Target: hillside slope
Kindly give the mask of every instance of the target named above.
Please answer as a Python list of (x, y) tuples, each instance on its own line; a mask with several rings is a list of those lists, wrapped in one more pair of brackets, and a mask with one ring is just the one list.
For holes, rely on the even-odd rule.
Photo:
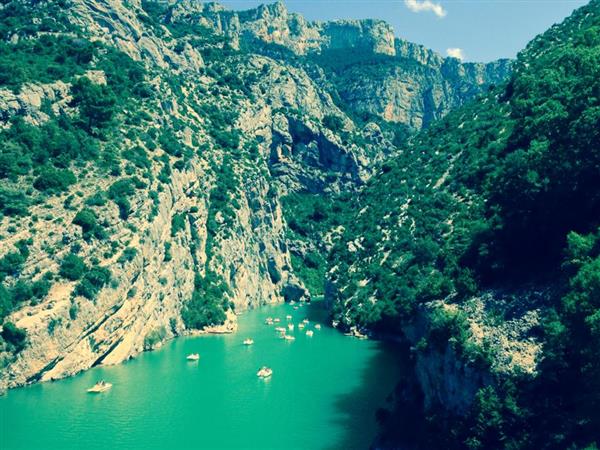
[[(442, 445), (446, 448), (580, 448), (598, 441), (598, 408), (600, 399), (597, 320), (600, 314), (598, 254), (600, 147), (600, 2), (595, 0), (532, 41), (519, 56), (508, 84), (453, 112), (403, 147), (400, 155), (387, 161), (356, 198), (352, 215), (331, 255), (328, 292), (339, 327), (405, 334), (413, 344), (428, 419), (414, 438), (425, 448)], [(410, 429), (398, 425), (407, 417), (400, 414), (403, 398), (398, 397), (397, 417), (386, 418), (388, 437)]]

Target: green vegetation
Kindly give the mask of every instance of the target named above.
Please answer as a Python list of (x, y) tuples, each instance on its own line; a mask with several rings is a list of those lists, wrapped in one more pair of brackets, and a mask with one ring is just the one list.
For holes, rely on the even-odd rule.
[(56, 169), (52, 167), (45, 167), (40, 170), (40, 173), (33, 183), (33, 187), (41, 191), (53, 193), (58, 193), (67, 190), (70, 186), (76, 182), (75, 176), (70, 170), (62, 169)]
[(145, 335), (144, 340), (144, 349), (149, 350), (153, 349), (155, 345), (161, 342), (165, 339), (167, 331), (165, 327), (161, 326), (152, 330)]
[(181, 231), (185, 230), (186, 223), (187, 213), (179, 213), (173, 215), (171, 223), (171, 237), (175, 237), (179, 231)]
[(98, 239), (104, 239), (108, 236), (105, 231), (97, 222), (98, 218), (93, 210), (86, 208), (84, 208), (77, 213), (73, 220), (73, 224), (77, 225), (81, 227), (84, 239), (87, 240), (91, 239), (92, 236)]
[(100, 290), (109, 283), (111, 276), (110, 269), (96, 265), (88, 270), (83, 276), (79, 283), (76, 285), (74, 293), (90, 300), (95, 301), (97, 295)]
[(283, 207), (288, 226), (288, 238), (293, 242), (299, 243), (299, 247), (308, 246), (309, 250), (302, 252), (292, 250), (292, 265), (295, 272), (304, 283), (306, 287), (313, 296), (321, 296), (324, 292), (324, 283), (327, 266), (326, 259), (328, 255), (323, 244), (324, 234), (343, 224), (350, 214), (346, 209), (350, 195), (329, 196), (304, 193), (298, 193), (289, 195), (283, 199)]
[(135, 177), (131, 178), (120, 179), (111, 185), (108, 191), (109, 198), (115, 202), (119, 209), (120, 219), (127, 220), (130, 214), (131, 206), (129, 199), (135, 192), (136, 188), (139, 189), (143, 188), (145, 184)]
[(73, 96), (72, 105), (78, 107), (79, 111), (79, 116), (83, 126), (88, 132), (92, 132), (94, 128), (104, 128), (109, 124), (115, 112), (115, 106), (117, 101), (116, 95), (109, 86), (97, 84), (92, 82), (86, 77), (80, 77), (73, 84), (71, 90)]
[(61, 263), (59, 274), (65, 278), (72, 281), (79, 281), (75, 287), (74, 294), (82, 296), (90, 300), (94, 301), (98, 293), (110, 280), (111, 274), (109, 269), (96, 265), (89, 267), (86, 265), (82, 258), (72, 253), (68, 253), (64, 258)]
[[(598, 444), (600, 394), (599, 375), (600, 259), (598, 234), (600, 203), (600, 95), (600, 2), (595, 0), (565, 21), (534, 40), (520, 55), (509, 83), (451, 114), (408, 142), (399, 156), (383, 164), (380, 171), (355, 200), (354, 210), (359, 212), (347, 224), (343, 239), (334, 246), (331, 263), (340, 293), (333, 310), (344, 326), (360, 325), (383, 331), (399, 331), (414, 318), (416, 309), (426, 301), (442, 299), (456, 303), (486, 288), (501, 287), (553, 286), (545, 298), (543, 328), (536, 333), (545, 346), (537, 377), (514, 375), (509, 381), (498, 374), (492, 385), (481, 388), (467, 417), (456, 417), (441, 408), (426, 411), (417, 442), (424, 448), (582, 448)], [(453, 346), (467, 363), (489, 365), (491, 355), (470, 345), (468, 333), (461, 316), (438, 311), (432, 313), (429, 334), (417, 347), (420, 352)], [(386, 429), (398, 426), (395, 420), (384, 420)]]
[(122, 264), (132, 261), (138, 253), (136, 248), (131, 247), (126, 247), (118, 259), (118, 263)]
[(63, 277), (69, 280), (74, 281), (81, 279), (84, 274), (87, 270), (87, 267), (83, 259), (72, 253), (68, 253), (63, 259), (60, 266), (59, 274)]
[(204, 278), (197, 275), (194, 282), (194, 291), (191, 299), (184, 306), (181, 317), (185, 325), (188, 329), (201, 329), (207, 326), (218, 325), (222, 324), (226, 318), (225, 310), (230, 307), (227, 295), (228, 289), (220, 277), (212, 272), (208, 272)]
[(21, 329), (17, 327), (11, 322), (6, 322), (3, 326), (2, 332), (0, 335), (4, 341), (8, 343), (14, 350), (15, 354), (19, 352), (25, 347), (27, 338), (25, 330)]
[(41, 298), (47, 294), (46, 285), (42, 281), (31, 284), (26, 283), (23, 281), (17, 281), (12, 289), (5, 287), (4, 282), (7, 277), (11, 277), (18, 278), (23, 267), (29, 255), (28, 245), (32, 244), (30, 240), (22, 240), (15, 243), (16, 251), (10, 251), (0, 258), (0, 322), (16, 308), (19, 303), (29, 300), (33, 297)]

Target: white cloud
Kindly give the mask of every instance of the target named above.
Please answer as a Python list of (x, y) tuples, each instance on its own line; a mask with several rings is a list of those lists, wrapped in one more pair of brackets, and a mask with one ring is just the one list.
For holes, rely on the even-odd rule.
[(449, 48), (445, 51), (449, 57), (452, 57), (460, 59), (461, 61), (465, 59), (465, 57), (464, 50), (460, 48)]
[(424, 11), (429, 12), (433, 12), (437, 16), (441, 18), (446, 16), (447, 12), (439, 3), (434, 3), (429, 0), (403, 0), (407, 8), (416, 13), (422, 12)]

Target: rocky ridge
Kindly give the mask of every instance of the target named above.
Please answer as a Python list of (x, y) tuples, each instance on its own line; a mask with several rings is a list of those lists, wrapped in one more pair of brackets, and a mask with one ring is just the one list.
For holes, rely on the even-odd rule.
[[(85, 32), (85, 38), (119, 50), (146, 67), (146, 80), (157, 95), (138, 102), (137, 109), (121, 113), (138, 119), (125, 121), (105, 145), (123, 152), (134, 147), (151, 158), (145, 170), (120, 162), (127, 175), (138, 175), (143, 181), (131, 196), (129, 217), (123, 219), (122, 212), (112, 200), (92, 208), (111, 238), (107, 239), (84, 238), (82, 229), (73, 222), (78, 210), (86, 209), (86, 200), (127, 179), (124, 175), (108, 177), (90, 164), (73, 169), (79, 180), (65, 193), (39, 198), (28, 212), (37, 219), (18, 221), (4, 215), (0, 227), (3, 240), (1, 257), (7, 255), (21, 239), (30, 239), (29, 256), (20, 273), (4, 280), (10, 289), (21, 280), (40, 281), (45, 272), (58, 273), (64, 256), (75, 251), (85, 260), (110, 270), (111, 282), (91, 301), (77, 293), (76, 282), (57, 277), (45, 298), (21, 305), (6, 319), (27, 332), (27, 346), (15, 356), (4, 351), (0, 384), (2, 388), (65, 377), (99, 364), (115, 364), (161, 344), (165, 339), (189, 332), (180, 315), (196, 289), (197, 279), (213, 274), (224, 283), (229, 308), (226, 328), (234, 329), (235, 312), (266, 303), (308, 299), (308, 293), (293, 271), (285, 234), (286, 224), (279, 197), (293, 191), (334, 192), (358, 186), (370, 176), (373, 162), (389, 151), (391, 145), (376, 124), (359, 127), (334, 103), (330, 95), (302, 69), (262, 55), (225, 51), (226, 67), (219, 61), (204, 61), (201, 47), (190, 45), (189, 35), (177, 36), (172, 29), (158, 22), (148, 26), (150, 19), (140, 2), (74, 0), (67, 13), (70, 21)], [(27, 83), (16, 94), (7, 88), (0, 91), (1, 116), (7, 128), (16, 117), (37, 127), (61, 113), (76, 117), (79, 111), (72, 104), (72, 81), (62, 80), (49, 84)], [(183, 164), (164, 143), (152, 144), (146, 136), (159, 134), (166, 129), (174, 130), (172, 137), (188, 156)], [(106, 85), (106, 75), (99, 69), (84, 73), (93, 85)], [(342, 128), (333, 130), (323, 124), (324, 117), (336, 118)], [(6, 187), (25, 189), (31, 178), (24, 177)], [(228, 149), (230, 139), (237, 134), (240, 140), (237, 150)], [(236, 81), (233, 72), (244, 83), (231, 86), (223, 77)], [(227, 125), (215, 125), (230, 115), (236, 118)], [(215, 191), (224, 191), (217, 205)]]
[(225, 36), (234, 48), (248, 47), (255, 51), (264, 51), (262, 44), (276, 48), (281, 47), (325, 67), (329, 71), (328, 81), (333, 84), (335, 93), (350, 110), (359, 115), (372, 115), (388, 121), (406, 125), (412, 129), (420, 129), (482, 92), (488, 86), (500, 83), (510, 72), (511, 64), (510, 60), (500, 60), (488, 64), (464, 63), (455, 58), (446, 58), (420, 45), (396, 38), (391, 26), (382, 20), (340, 20), (328, 22), (309, 22), (298, 14), (290, 13), (282, 2), (239, 12), (228, 10), (217, 4), (189, 0), (176, 3), (169, 20), (182, 20), (207, 27)]

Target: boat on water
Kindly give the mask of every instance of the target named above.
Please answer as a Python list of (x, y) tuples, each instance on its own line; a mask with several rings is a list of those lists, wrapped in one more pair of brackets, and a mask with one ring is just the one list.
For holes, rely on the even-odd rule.
[(105, 392), (112, 388), (112, 384), (107, 382), (103, 380), (99, 381), (95, 385), (88, 389), (87, 390), (88, 393), (100, 393)]
[(305, 326), (305, 324), (301, 323), (299, 323), (298, 326), (299, 329), (303, 329)]
[(284, 335), (283, 338), (288, 341), (292, 341), (295, 340), (295, 337), (290, 335)]
[(353, 335), (354, 335), (356, 338), (364, 340), (369, 338), (368, 337), (367, 335), (362, 333), (358, 331), (355, 331)]
[(279, 323), (280, 322), (280, 318), (276, 318), (273, 320), (275, 323)]
[(244, 346), (245, 345), (252, 345), (254, 344), (254, 340), (250, 338), (248, 338), (243, 341)]
[(314, 327), (315, 329), (319, 330), (321, 329), (321, 325), (319, 324), (315, 324)]
[(264, 366), (260, 368), (257, 373), (257, 376), (261, 378), (267, 378), (271, 377), (273, 370), (265, 366)]
[(291, 331), (295, 330), (294, 329), (294, 325), (295, 324), (292, 323), (288, 324), (288, 329)]
[(311, 337), (313, 336), (314, 332), (311, 330), (307, 330), (306, 332), (306, 336)]
[(305, 319), (301, 322), (304, 323), (306, 325), (310, 323), (311, 322), (307, 319)]
[(285, 333), (286, 332), (286, 328), (282, 327), (276, 327), (275, 330), (279, 332)]
[(265, 324), (270, 325), (274, 324), (273, 323), (273, 319), (270, 317), (269, 317), (265, 320)]
[(292, 320), (292, 315), (287, 315), (286, 318), (288, 320)]
[(187, 355), (186, 359), (189, 361), (198, 361), (200, 357), (201, 356), (197, 353), (194, 353)]

